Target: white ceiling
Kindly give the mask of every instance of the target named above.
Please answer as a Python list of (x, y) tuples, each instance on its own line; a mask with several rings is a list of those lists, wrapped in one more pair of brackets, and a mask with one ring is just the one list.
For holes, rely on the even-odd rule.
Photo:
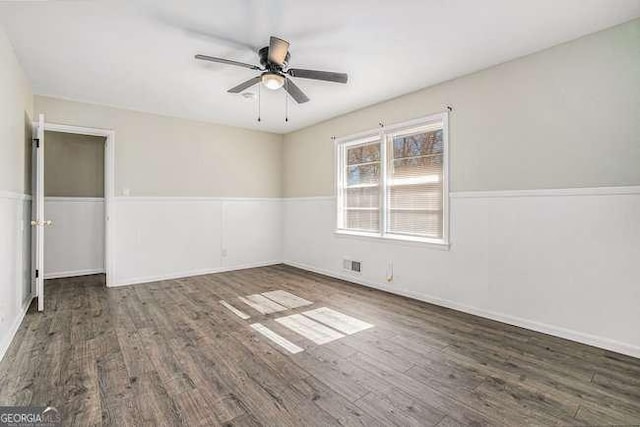
[[(36, 93), (168, 115), (285, 133), (346, 112), (462, 75), (624, 22), (640, 16), (640, 0), (323, 0), (315, 1), (293, 0), (182, 0), (26, 1), (0, 1), (0, 18)], [(299, 106), (290, 101), (290, 121), (284, 122), (284, 92), (262, 90), (262, 122), (256, 122), (256, 101), (226, 93), (227, 89), (254, 76), (256, 72), (246, 69), (194, 61), (193, 54), (200, 53), (258, 64), (254, 49), (266, 45), (271, 34), (291, 41), (292, 66), (350, 73), (350, 82), (346, 85), (298, 79), (297, 83), (312, 100)]]

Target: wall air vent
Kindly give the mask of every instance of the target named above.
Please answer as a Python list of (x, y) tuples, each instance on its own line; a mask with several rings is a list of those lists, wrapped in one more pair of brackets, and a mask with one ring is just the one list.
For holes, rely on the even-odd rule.
[(345, 258), (343, 260), (343, 270), (359, 274), (361, 273), (361, 261), (357, 261)]

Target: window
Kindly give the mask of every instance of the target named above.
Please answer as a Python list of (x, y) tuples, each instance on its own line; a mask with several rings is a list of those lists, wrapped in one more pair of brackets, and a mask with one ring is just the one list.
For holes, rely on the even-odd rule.
[(438, 114), (427, 118), (389, 127), (357, 137), (337, 139), (337, 160), (338, 232), (394, 239), (413, 240), (437, 243), (447, 243), (448, 220), (447, 155), (447, 114)]

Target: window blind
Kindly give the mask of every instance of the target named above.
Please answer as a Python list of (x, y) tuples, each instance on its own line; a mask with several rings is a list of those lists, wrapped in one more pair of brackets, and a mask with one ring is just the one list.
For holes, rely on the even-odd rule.
[(414, 129), (401, 133), (397, 133), (387, 136), (387, 176), (386, 180), (387, 216), (387, 233), (441, 239), (443, 235), (443, 132), (441, 123), (419, 129)]
[(380, 196), (381, 174), (381, 145), (379, 140), (352, 145), (346, 146), (344, 154), (343, 187), (343, 225), (345, 229), (370, 232), (380, 232)]

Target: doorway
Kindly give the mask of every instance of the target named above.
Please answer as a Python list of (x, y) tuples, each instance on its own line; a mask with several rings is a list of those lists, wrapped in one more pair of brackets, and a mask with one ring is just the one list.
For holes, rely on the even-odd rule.
[(34, 270), (33, 279), (35, 294), (38, 298), (38, 310), (43, 312), (45, 305), (45, 279), (80, 276), (91, 274), (105, 274), (105, 285), (110, 286), (112, 282), (111, 248), (113, 183), (114, 179), (114, 155), (115, 133), (110, 130), (46, 123), (42, 114), (37, 123), (33, 148), (33, 190), (32, 207), (33, 217), (32, 250)]
[(53, 223), (45, 228), (44, 261), (44, 280), (100, 274), (105, 274), (104, 255), (104, 239), (105, 231), (104, 208), (104, 151), (105, 137), (52, 131), (46, 130), (45, 135), (46, 147), (44, 173), (45, 210), (47, 218)]

